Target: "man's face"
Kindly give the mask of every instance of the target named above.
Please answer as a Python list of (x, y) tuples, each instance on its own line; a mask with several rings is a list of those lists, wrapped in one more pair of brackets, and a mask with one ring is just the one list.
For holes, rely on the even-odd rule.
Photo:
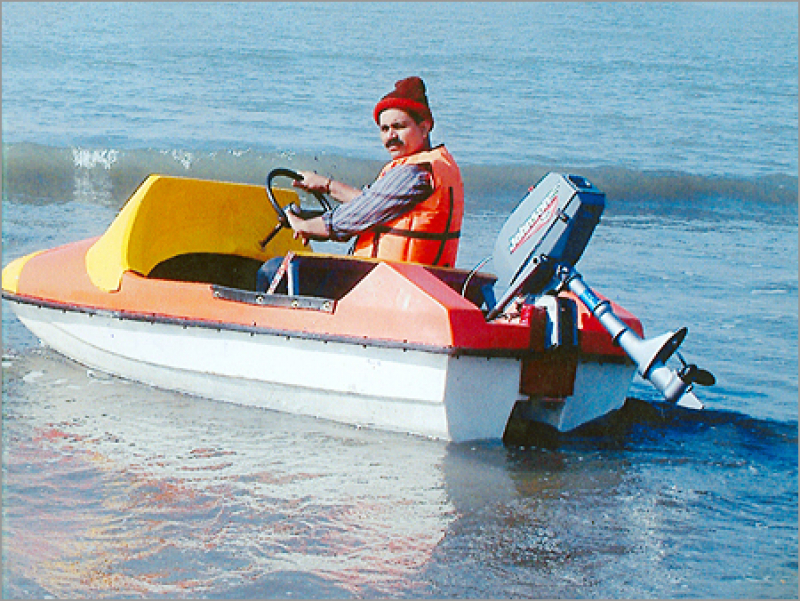
[(387, 109), (379, 114), (379, 125), (381, 140), (393, 159), (401, 158), (415, 153), (425, 149), (430, 128), (430, 123), (426, 120), (419, 124), (405, 111), (398, 109)]

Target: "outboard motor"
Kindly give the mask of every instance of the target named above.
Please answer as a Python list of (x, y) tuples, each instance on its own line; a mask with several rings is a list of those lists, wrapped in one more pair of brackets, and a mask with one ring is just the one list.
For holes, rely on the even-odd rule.
[[(636, 364), (640, 375), (652, 383), (668, 401), (699, 410), (703, 406), (692, 391), (694, 384), (713, 385), (715, 381), (712, 373), (686, 363), (677, 351), (687, 333), (686, 328), (644, 341), (613, 313), (610, 303), (599, 298), (585, 283), (574, 267), (584, 251), (605, 207), (605, 195), (583, 177), (550, 173), (532, 188), (511, 215), (498, 236), (493, 257), (499, 284), (508, 286), (505, 293), (487, 315), (487, 320), (496, 319), (513, 299), (523, 295), (539, 296), (566, 287), (571, 290), (597, 319)], [(677, 372), (666, 366), (667, 360), (676, 353), (683, 367)]]
[(499, 283), (508, 285), (507, 291), (486, 318), (490, 320), (499, 315), (508, 303), (517, 296), (527, 294), (539, 295), (557, 287), (556, 272), (559, 265), (574, 266), (581, 256), (591, 237), (605, 207), (605, 194), (593, 187), (589, 181), (579, 176), (550, 173), (531, 189), (511, 215), (501, 230), (495, 245), (493, 260)]

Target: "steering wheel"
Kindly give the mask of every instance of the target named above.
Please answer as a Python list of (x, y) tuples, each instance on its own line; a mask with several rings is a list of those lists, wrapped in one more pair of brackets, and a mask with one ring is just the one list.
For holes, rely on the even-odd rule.
[[(272, 187), (272, 180), (276, 177), (288, 177), (296, 181), (304, 179), (302, 175), (288, 168), (276, 168), (267, 175), (265, 186), (268, 198), (276, 214), (278, 221), (274, 228), (266, 238), (260, 242), (262, 250), (283, 227), (289, 228), (290, 224), (284, 208), (276, 200)], [(292, 204), (291, 209), (295, 214), (304, 218), (309, 218), (320, 215), (333, 209), (330, 202), (321, 192), (311, 192), (322, 208), (322, 210), (303, 210)]]

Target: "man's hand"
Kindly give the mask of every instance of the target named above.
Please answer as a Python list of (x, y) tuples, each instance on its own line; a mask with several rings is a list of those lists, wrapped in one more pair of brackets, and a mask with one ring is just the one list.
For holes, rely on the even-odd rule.
[(314, 192), (325, 194), (340, 202), (345, 203), (349, 202), (361, 194), (361, 190), (312, 171), (299, 171), (299, 173), (304, 179), (294, 181), (293, 186), (313, 193)]
[(327, 226), (324, 220), (321, 216), (306, 220), (296, 215), (293, 210), (294, 205), (290, 205), (285, 212), (290, 225), (294, 231), (294, 237), (302, 239), (303, 244), (307, 244), (309, 239), (324, 240), (329, 238), (330, 236)]
[(330, 194), (330, 190), (331, 178), (309, 171), (301, 171), (297, 172), (304, 177), (300, 180), (293, 180), (293, 186), (311, 192), (316, 192), (326, 194)]

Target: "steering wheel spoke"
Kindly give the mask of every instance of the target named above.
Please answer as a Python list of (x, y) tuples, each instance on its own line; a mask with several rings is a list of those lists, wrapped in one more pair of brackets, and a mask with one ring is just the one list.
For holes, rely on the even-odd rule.
[[(286, 214), (286, 208), (281, 206), (278, 202), (274, 194), (272, 181), (276, 177), (287, 177), (299, 182), (303, 179), (302, 175), (288, 168), (276, 168), (268, 173), (265, 186), (268, 198), (271, 205), (275, 211), (278, 221), (276, 225), (266, 238), (263, 239), (260, 244), (263, 249), (275, 236), (282, 228), (290, 228), (290, 223)], [(316, 210), (309, 212), (306, 210), (292, 211), (304, 218), (310, 218), (306, 215), (317, 216), (333, 209), (328, 199), (321, 192), (311, 192), (322, 208), (321, 213)]]

